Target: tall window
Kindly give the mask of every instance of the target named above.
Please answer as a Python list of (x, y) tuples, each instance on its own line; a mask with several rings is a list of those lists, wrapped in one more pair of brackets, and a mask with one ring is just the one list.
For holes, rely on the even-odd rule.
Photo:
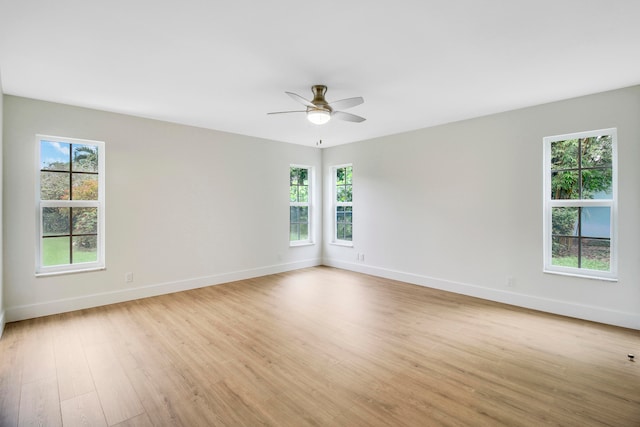
[(310, 205), (311, 195), (310, 188), (311, 168), (306, 166), (296, 166), (292, 165), (290, 168), (290, 244), (294, 245), (298, 244), (311, 243), (310, 220)]
[(544, 271), (608, 279), (616, 279), (617, 273), (617, 142), (616, 129), (606, 129), (544, 138), (545, 170), (544, 226), (545, 224)]
[(353, 224), (352, 181), (353, 169), (351, 164), (342, 166), (334, 167), (334, 192), (335, 214), (335, 242), (351, 242), (353, 235)]
[(37, 147), (39, 154), (37, 201), (39, 216), (37, 226), (38, 245), (36, 273), (40, 274), (55, 273), (104, 268), (104, 146), (103, 142), (53, 137), (37, 135)]

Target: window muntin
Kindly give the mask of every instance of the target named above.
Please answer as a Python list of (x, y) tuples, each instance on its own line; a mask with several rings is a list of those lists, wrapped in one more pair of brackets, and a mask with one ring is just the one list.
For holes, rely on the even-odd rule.
[(104, 146), (102, 142), (53, 137), (37, 135), (37, 147), (39, 155), (37, 187), (37, 204), (39, 212), (37, 226), (37, 251), (36, 274), (59, 273), (104, 268)]
[(600, 130), (545, 138), (545, 198), (544, 202), (545, 240), (544, 270), (548, 272), (560, 273), (615, 280), (617, 276), (617, 220), (617, 137), (615, 129)]
[(311, 168), (307, 166), (302, 166), (290, 165), (290, 232), (289, 236), (291, 245), (311, 243), (311, 214), (310, 210), (311, 204)]
[(334, 242), (346, 242), (351, 243), (353, 239), (353, 184), (352, 180), (353, 174), (353, 170), (352, 165), (345, 165), (343, 166), (337, 166), (333, 168), (334, 206), (334, 216), (335, 220), (334, 227)]

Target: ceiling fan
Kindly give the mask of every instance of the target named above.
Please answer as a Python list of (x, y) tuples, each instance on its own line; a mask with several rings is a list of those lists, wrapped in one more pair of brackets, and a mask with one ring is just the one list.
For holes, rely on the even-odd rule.
[(267, 113), (271, 114), (306, 113), (308, 120), (312, 123), (319, 125), (327, 123), (333, 117), (347, 121), (359, 123), (365, 121), (365, 118), (349, 113), (337, 110), (342, 109), (347, 109), (362, 104), (365, 100), (361, 97), (356, 97), (339, 100), (330, 103), (325, 100), (325, 95), (328, 88), (324, 85), (315, 85), (311, 87), (314, 96), (312, 101), (310, 101), (292, 92), (284, 92), (293, 99), (306, 107), (306, 110), (284, 111)]

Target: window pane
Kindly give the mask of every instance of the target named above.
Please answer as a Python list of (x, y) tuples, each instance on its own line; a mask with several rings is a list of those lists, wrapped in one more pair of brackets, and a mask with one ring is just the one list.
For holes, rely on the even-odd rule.
[(346, 184), (352, 184), (352, 167), (350, 166), (346, 168), (345, 175), (345, 180)]
[(73, 250), (73, 264), (80, 263), (89, 262), (93, 262), (97, 261), (97, 236), (74, 236), (73, 239), (72, 252)]
[(298, 210), (298, 216), (299, 214), (298, 222), (303, 223), (307, 223), (308, 221), (308, 208), (306, 207), (299, 207)]
[(73, 234), (97, 234), (97, 224), (98, 220), (97, 213), (98, 215), (97, 208), (72, 208), (72, 218)]
[(578, 171), (563, 171), (561, 172), (552, 172), (551, 185), (551, 199), (580, 199), (580, 191), (578, 179)]
[(54, 142), (43, 140), (40, 141), (40, 155), (41, 163), (40, 168), (44, 170), (50, 170), (69, 171), (70, 149), (70, 144), (66, 143)]
[(558, 236), (552, 238), (552, 265), (578, 268), (578, 238), (572, 237), (556, 237)]
[(292, 224), (294, 223), (290, 224), (290, 241), (300, 240), (299, 237), (299, 229), (300, 225), (296, 223), (297, 224)]
[(306, 186), (299, 186), (298, 189), (298, 202), (308, 202), (308, 187)]
[(51, 172), (40, 172), (40, 179), (41, 192), (40, 196), (41, 200), (69, 200), (69, 173)]
[(336, 171), (336, 185), (344, 185), (346, 182), (346, 169), (344, 168), (337, 168)]
[(308, 185), (308, 168), (290, 168), (290, 185), (304, 185), (304, 186)]
[(346, 212), (345, 215), (344, 222), (350, 224), (352, 224), (352, 212)]
[(98, 147), (90, 145), (74, 144), (72, 145), (73, 155), (73, 160), (72, 169), (76, 172), (98, 172)]
[(612, 199), (612, 169), (591, 169), (582, 171), (583, 189), (582, 199)]
[(593, 167), (605, 167), (610, 168), (612, 165), (612, 138), (610, 134), (605, 136), (586, 138), (582, 140), (582, 168)]
[(344, 240), (345, 232), (345, 224), (341, 223), (338, 223), (336, 226), (336, 231), (337, 229), (336, 235), (337, 239), (342, 240)]
[(290, 208), (290, 222), (293, 223), (297, 223), (299, 218), (298, 207), (292, 206)]
[(551, 143), (551, 169), (555, 170), (578, 168), (578, 139), (570, 139), (572, 140), (556, 141)]
[(577, 235), (578, 213), (579, 209), (574, 207), (559, 207), (552, 209), (552, 235), (556, 236), (557, 235), (573, 236)]
[(343, 185), (345, 186), (341, 186), (337, 187), (337, 201), (340, 202), (351, 202), (352, 200), (352, 186), (350, 185)]
[(44, 266), (48, 266), (70, 264), (70, 237), (58, 237), (42, 238), (42, 261)]
[(582, 246), (581, 248), (582, 252), (581, 267), (594, 270), (605, 271), (610, 271), (610, 239), (582, 239)]
[(72, 176), (72, 200), (98, 200), (98, 175), (78, 174), (73, 173)]
[(298, 200), (298, 187), (296, 186), (291, 186), (290, 189), (290, 202), (297, 202)]
[(45, 207), (42, 211), (42, 222), (43, 236), (59, 235), (64, 234), (70, 234), (69, 225), (70, 208), (57, 208)]
[(344, 240), (352, 241), (352, 225), (348, 224), (350, 225), (345, 225), (345, 233)]
[(299, 173), (300, 169), (296, 168), (290, 168), (290, 186), (295, 186), (298, 184), (299, 180)]
[(300, 224), (300, 235), (299, 239), (302, 240), (308, 240), (308, 224)]
[(581, 236), (586, 237), (610, 238), (611, 236), (610, 232), (611, 212), (610, 207), (583, 207), (581, 210)]
[(336, 209), (336, 222), (339, 223), (344, 223), (345, 221), (345, 211), (347, 207), (345, 206), (337, 206)]

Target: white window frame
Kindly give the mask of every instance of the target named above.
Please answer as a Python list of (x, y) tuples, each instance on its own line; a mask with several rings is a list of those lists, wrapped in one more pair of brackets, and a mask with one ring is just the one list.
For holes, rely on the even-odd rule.
[[(331, 170), (332, 172), (332, 200), (333, 208), (332, 206), (333, 217), (332, 221), (333, 225), (332, 243), (337, 245), (353, 247), (353, 164), (349, 163), (348, 164), (344, 164), (332, 166)], [(339, 202), (337, 199), (337, 169), (352, 167), (352, 202)], [(352, 208), (352, 240), (339, 239), (337, 235), (338, 228), (337, 223), (337, 207), (348, 206)]]
[[(552, 136), (543, 138), (544, 146), (544, 168), (543, 172), (544, 180), (543, 223), (544, 234), (543, 238), (544, 244), (544, 272), (549, 273), (604, 280), (609, 281), (617, 281), (618, 249), (618, 179), (617, 128), (604, 129)], [(551, 198), (551, 146), (552, 142), (574, 139), (603, 136), (610, 135), (612, 142), (612, 199), (568, 199), (560, 200)], [(553, 207), (610, 207), (610, 271), (602, 271), (580, 268), (552, 265), (552, 211)]]
[[(289, 245), (292, 247), (310, 245), (314, 244), (313, 235), (313, 229), (312, 205), (314, 185), (314, 172), (313, 167), (307, 165), (291, 164), (289, 166), (289, 177), (292, 168), (305, 169), (307, 170), (308, 182), (308, 193), (307, 202), (289, 202), (290, 207), (308, 207), (308, 217), (307, 222), (308, 230), (307, 239), (299, 240), (293, 240), (289, 237)], [(289, 221), (289, 226), (291, 226), (291, 221)], [(289, 188), (291, 187), (289, 183)], [(291, 235), (289, 230), (289, 235)]]
[[(38, 134), (36, 138), (36, 187), (35, 191), (36, 223), (36, 263), (35, 268), (36, 276), (42, 276), (100, 270), (105, 269), (105, 146), (104, 142), (100, 141), (61, 137)], [(42, 140), (67, 144), (91, 145), (98, 148), (98, 200), (41, 200), (41, 190), (40, 185), (42, 160), (41, 155), (41, 144)], [(98, 217), (97, 222), (97, 261), (93, 262), (47, 266), (43, 266), (42, 235), (42, 212), (45, 207), (59, 207), (68, 208), (93, 207), (97, 208)]]

